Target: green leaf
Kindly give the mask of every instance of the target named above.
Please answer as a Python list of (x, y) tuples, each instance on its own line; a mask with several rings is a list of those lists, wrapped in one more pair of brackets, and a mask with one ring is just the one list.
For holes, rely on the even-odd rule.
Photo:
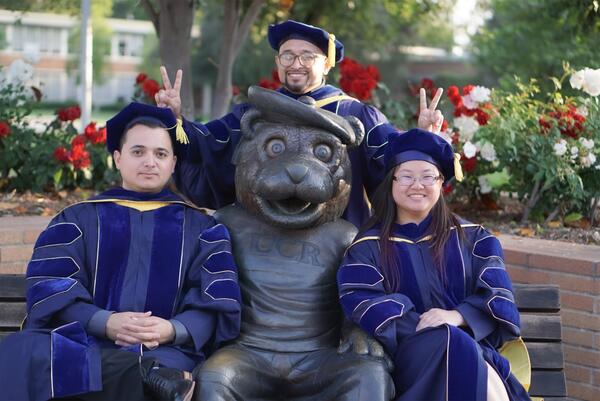
[(566, 223), (570, 223), (578, 221), (582, 219), (583, 217), (583, 215), (579, 213), (575, 212), (569, 214), (564, 217), (564, 222)]
[(484, 176), (491, 187), (496, 189), (501, 187), (509, 183), (511, 177), (509, 173), (507, 168), (504, 168), (503, 170), (492, 173), (486, 174)]

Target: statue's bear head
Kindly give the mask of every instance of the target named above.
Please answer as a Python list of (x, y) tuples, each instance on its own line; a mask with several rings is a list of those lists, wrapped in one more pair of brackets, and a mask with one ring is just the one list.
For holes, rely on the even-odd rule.
[(250, 87), (249, 92), (249, 102), (253, 107), (244, 114), (241, 120), (242, 137), (237, 147), (232, 160), (236, 167), (235, 185), (237, 201), (248, 211), (261, 217), (269, 224), (281, 227), (298, 229), (319, 225), (339, 218), (347, 205), (350, 193), (351, 177), (351, 167), (348, 150), (359, 145), (364, 135), (362, 123), (355, 117), (343, 117), (316, 107), (315, 99), (305, 96), (296, 100), (280, 93), (258, 87)]

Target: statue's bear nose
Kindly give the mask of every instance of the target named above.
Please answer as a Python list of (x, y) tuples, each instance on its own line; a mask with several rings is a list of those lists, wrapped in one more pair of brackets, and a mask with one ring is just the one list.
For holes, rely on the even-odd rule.
[(304, 178), (308, 172), (308, 167), (300, 164), (292, 164), (285, 167), (285, 168), (288, 174), (292, 181), (296, 184), (300, 183)]

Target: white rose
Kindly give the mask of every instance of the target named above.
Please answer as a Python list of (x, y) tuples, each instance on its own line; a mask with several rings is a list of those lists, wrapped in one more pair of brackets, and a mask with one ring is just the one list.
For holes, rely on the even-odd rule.
[(479, 176), (478, 178), (479, 186), (479, 190), (481, 194), (486, 194), (492, 192), (492, 188), (489, 183), (486, 177), (484, 176)]
[(454, 123), (455, 127), (459, 129), (459, 133), (460, 137), (463, 142), (469, 141), (473, 138), (474, 134), (478, 129), (479, 125), (477, 121), (474, 117), (466, 116), (461, 116), (454, 119)]
[(469, 96), (471, 95), (464, 95), (466, 96), (462, 96), (462, 102), (464, 106), (468, 109), (474, 109), (478, 107), (478, 104)]
[(573, 89), (581, 89), (583, 84), (584, 78), (584, 70), (580, 70), (572, 74), (569, 80), (570, 83)]
[(477, 147), (469, 141), (467, 141), (463, 146), (463, 152), (465, 156), (465, 157), (469, 159), (475, 156), (477, 151)]
[(593, 139), (580, 138), (579, 140), (583, 147), (588, 150), (593, 148), (595, 144)]
[(584, 117), (587, 117), (589, 113), (588, 108), (585, 106), (587, 105), (581, 105), (577, 107), (576, 110), (577, 113)]
[(481, 103), (486, 102), (490, 100), (490, 95), (491, 91), (487, 88), (482, 86), (475, 86), (469, 94), (470, 99), (475, 102), (477, 103)]
[(596, 156), (593, 154), (591, 153), (586, 156), (581, 158), (581, 165), (584, 167), (591, 167), (596, 161)]
[(590, 95), (595, 97), (600, 95), (600, 69), (593, 70), (591, 69), (584, 69), (584, 80), (582, 86), (583, 91), (584, 91)]
[(579, 150), (576, 146), (572, 146), (570, 149), (570, 151), (571, 155), (576, 156), (578, 154)]
[(480, 153), (482, 158), (490, 162), (494, 162), (497, 158), (495, 149), (492, 143), (488, 142), (485, 142), (481, 147)]
[(564, 155), (567, 151), (567, 142), (563, 139), (560, 140), (560, 141), (554, 144), (554, 151), (557, 156), (561, 156)]

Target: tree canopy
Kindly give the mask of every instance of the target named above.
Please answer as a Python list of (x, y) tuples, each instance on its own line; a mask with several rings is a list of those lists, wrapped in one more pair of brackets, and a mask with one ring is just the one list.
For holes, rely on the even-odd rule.
[(597, 48), (600, 41), (600, 13), (598, 0), (490, 0), (489, 6), (493, 16), (472, 40), (472, 51), (480, 66), (491, 71), (502, 84), (512, 82), (515, 75), (524, 80), (562, 75), (563, 71), (562, 67), (563, 61), (567, 61), (575, 68), (589, 67), (596, 68), (600, 65), (600, 53)]

